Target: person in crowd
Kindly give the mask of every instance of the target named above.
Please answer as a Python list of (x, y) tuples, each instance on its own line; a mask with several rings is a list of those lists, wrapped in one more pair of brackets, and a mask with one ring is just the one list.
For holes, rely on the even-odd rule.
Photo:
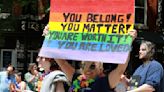
[(20, 72), (16, 72), (15, 75), (16, 80), (16, 84), (11, 83), (10, 86), (10, 91), (13, 92), (22, 92), (26, 90), (26, 84), (23, 80), (22, 82), (22, 73)]
[(128, 88), (129, 91), (126, 92), (130, 92), (158, 92), (158, 89), (160, 85), (160, 82), (163, 76), (163, 68), (162, 66), (158, 61), (154, 60), (153, 56), (155, 52), (155, 46), (152, 42), (148, 41), (143, 41), (140, 46), (139, 53), (139, 60), (140, 58), (143, 62), (143, 64), (138, 67), (135, 71), (131, 78), (132, 79), (128, 79), (126, 76), (122, 75), (121, 79), (124, 84), (127, 84)]
[(40, 92), (68, 92), (66, 88), (68, 88), (68, 80), (65, 74), (61, 71), (60, 71), (59, 67), (55, 62), (54, 60), (49, 58), (41, 57), (38, 56), (36, 61), (38, 62), (40, 67), (44, 68), (44, 72), (45, 72), (42, 77), (43, 77), (43, 79)]
[(9, 87), (11, 83), (15, 84), (16, 82), (14, 72), (15, 74), (15, 67), (14, 67), (10, 64), (7, 68), (7, 70), (5, 71), (0, 72), (0, 92), (9, 92)]
[(25, 75), (25, 82), (26, 82), (29, 89), (30, 90), (34, 91), (35, 92), (39, 91), (37, 89), (37, 85), (40, 74), (37, 70), (37, 66), (36, 63), (30, 63), (28, 69), (28, 71)]
[[(103, 68), (103, 64), (101, 62), (97, 62), (87, 61), (83, 62), (81, 69), (82, 73), (78, 73), (74, 70), (76, 69), (70, 65), (66, 60), (62, 59), (55, 59), (56, 63), (60, 66), (61, 70), (67, 75), (69, 81), (71, 81), (71, 86), (69, 90), (69, 92), (114, 92), (114, 89), (119, 82), (121, 76), (124, 72), (126, 68), (130, 57), (130, 52), (129, 55), (127, 59), (125, 64), (117, 64), (119, 65), (105, 76), (102, 76)], [(133, 39), (134, 40), (136, 38), (137, 34), (136, 30), (133, 30), (129, 32)], [(43, 32), (43, 35), (47, 34), (48, 28), (48, 26), (46, 26)]]

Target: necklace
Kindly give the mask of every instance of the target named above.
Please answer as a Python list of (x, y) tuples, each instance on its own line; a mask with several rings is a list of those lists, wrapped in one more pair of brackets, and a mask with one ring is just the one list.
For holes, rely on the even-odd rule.
[(68, 92), (78, 92), (79, 89), (80, 91), (80, 89), (89, 87), (91, 83), (92, 85), (92, 83), (96, 81), (93, 79), (88, 79), (88, 81), (85, 75), (81, 75), (79, 76), (78, 76), (76, 80), (74, 80), (72, 85), (69, 90), (71, 90)]

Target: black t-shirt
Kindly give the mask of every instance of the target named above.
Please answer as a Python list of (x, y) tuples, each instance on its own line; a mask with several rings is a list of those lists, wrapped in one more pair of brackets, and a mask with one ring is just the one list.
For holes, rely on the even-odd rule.
[[(93, 83), (92, 81), (91, 85), (90, 83), (88, 87), (78, 89), (78, 91), (76, 92), (114, 92), (114, 90), (110, 88), (108, 81), (108, 77), (106, 76), (104, 77), (97, 77)], [(76, 73), (74, 73), (73, 77), (72, 81), (73, 79), (72, 83), (78, 80), (76, 79), (82, 74)], [(75, 91), (71, 91), (71, 90), (68, 92), (73, 92)]]

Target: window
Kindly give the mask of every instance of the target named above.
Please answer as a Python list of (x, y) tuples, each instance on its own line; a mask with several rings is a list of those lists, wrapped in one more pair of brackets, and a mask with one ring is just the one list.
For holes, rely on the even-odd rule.
[(16, 65), (15, 62), (14, 56), (15, 54), (13, 50), (14, 49), (1, 49), (0, 63), (0, 70), (2, 70), (6, 68), (9, 64), (12, 64), (14, 67)]
[(135, 0), (135, 24), (140, 24), (147, 25), (147, 0)]

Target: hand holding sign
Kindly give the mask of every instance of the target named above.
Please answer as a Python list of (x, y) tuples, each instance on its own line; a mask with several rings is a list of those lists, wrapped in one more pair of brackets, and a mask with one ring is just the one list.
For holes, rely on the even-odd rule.
[(48, 34), (49, 29), (49, 25), (47, 24), (44, 29), (43, 32), (42, 36), (44, 36)]
[[(134, 6), (135, 6), (133, 1), (129, 2), (128, 0), (120, 0), (120, 2), (114, 0), (96, 1), (87, 0), (87, 4), (85, 0), (76, 1), (58, 0), (51, 0), (50, 19), (49, 23), (45, 28), (43, 32), (43, 36), (45, 36), (45, 39), (40, 52), (39, 55), (51, 58), (66, 59), (76, 60), (104, 62), (111, 63), (125, 63), (125, 60), (128, 55), (128, 53), (131, 49), (131, 44), (132, 40), (136, 37), (134, 33), (129, 31), (133, 30), (134, 24)], [(128, 34), (128, 32), (132, 35), (132, 39)], [(128, 6), (127, 4), (128, 1)]]
[(129, 35), (131, 36), (133, 40), (137, 37), (137, 31), (134, 29), (129, 31)]

